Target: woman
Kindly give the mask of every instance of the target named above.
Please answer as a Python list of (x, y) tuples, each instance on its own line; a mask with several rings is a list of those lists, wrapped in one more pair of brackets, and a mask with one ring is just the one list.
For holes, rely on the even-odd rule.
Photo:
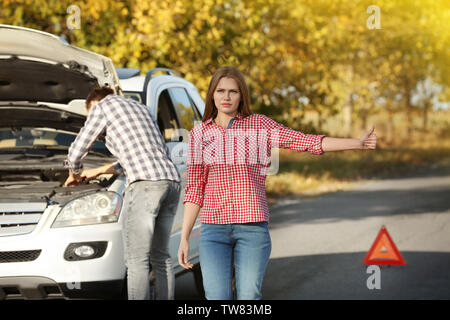
[(322, 135), (311, 135), (292, 130), (263, 115), (251, 114), (249, 106), (249, 93), (244, 77), (237, 68), (228, 66), (218, 69), (212, 78), (207, 93), (205, 111), (202, 122), (192, 129), (189, 137), (188, 176), (184, 202), (185, 207), (181, 239), (178, 254), (179, 264), (187, 269), (193, 268), (192, 263), (188, 261), (189, 241), (190, 234), (201, 209), (200, 261), (206, 298), (216, 300), (233, 300), (233, 265), (235, 269), (236, 289), (236, 298), (246, 300), (261, 299), (261, 286), (271, 249), (271, 241), (268, 229), (269, 213), (265, 191), (265, 181), (272, 147), (285, 148), (297, 151), (307, 151), (320, 156), (323, 152), (356, 149), (376, 149), (376, 138), (373, 128), (360, 139), (329, 138)]

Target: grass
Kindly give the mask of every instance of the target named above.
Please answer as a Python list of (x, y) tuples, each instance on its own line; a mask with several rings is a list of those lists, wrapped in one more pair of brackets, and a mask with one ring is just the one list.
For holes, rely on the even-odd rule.
[[(387, 129), (388, 115), (382, 113), (368, 117), (367, 126), (375, 125), (375, 129), (378, 139), (377, 149), (373, 151), (355, 151), (333, 152), (327, 153), (321, 156), (314, 156), (307, 153), (298, 153), (287, 150), (280, 150), (279, 169), (277, 174), (268, 176), (266, 182), (266, 189), (270, 203), (280, 196), (299, 195), (313, 195), (347, 189), (363, 180), (406, 175), (421, 167), (441, 165), (450, 168), (450, 110), (442, 110), (429, 113), (429, 131), (422, 130), (422, 119), (419, 113), (414, 114), (412, 119), (413, 127), (412, 135), (406, 136), (405, 118), (401, 112), (392, 117), (395, 129), (395, 133), (389, 133)], [(328, 118), (323, 122), (323, 131), (330, 136), (339, 137), (342, 130), (343, 119), (341, 114)], [(353, 137), (359, 137), (369, 128), (363, 129), (359, 123), (355, 122)], [(314, 112), (305, 115), (305, 120), (315, 124), (317, 116)]]
[(450, 165), (450, 139), (432, 139), (423, 135), (423, 139), (418, 139), (413, 143), (387, 146), (380, 141), (375, 151), (355, 151), (333, 152), (327, 153), (321, 156), (315, 156), (305, 153), (298, 153), (287, 150), (280, 150), (280, 162), (278, 174), (268, 176), (266, 182), (266, 190), (270, 202), (281, 196), (298, 195), (313, 195), (347, 189), (351, 187), (362, 180), (403, 175), (410, 173), (422, 166)]

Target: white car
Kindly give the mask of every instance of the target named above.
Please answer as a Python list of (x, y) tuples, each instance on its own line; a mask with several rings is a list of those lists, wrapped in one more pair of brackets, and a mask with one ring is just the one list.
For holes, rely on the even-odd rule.
[[(27, 28), (0, 25), (0, 299), (83, 298), (121, 298), (126, 290), (126, 269), (123, 259), (121, 213), (125, 176), (103, 175), (88, 184), (67, 188), (61, 186), (67, 177), (67, 169), (62, 166), (68, 149), (86, 119), (84, 100), (90, 90), (96, 85), (109, 85), (118, 94), (122, 94), (119, 79), (110, 58), (69, 45), (54, 35)], [(185, 122), (198, 120), (204, 109), (203, 102), (194, 86), (188, 82), (172, 75), (155, 76), (151, 73), (143, 77), (142, 94), (151, 114), (157, 118), (183, 180), (183, 189), (186, 178), (186, 137), (175, 137), (184, 128), (188, 131), (194, 124)], [(100, 138), (93, 146), (83, 162), (86, 169), (115, 161)], [(171, 239), (171, 253), (176, 274), (184, 271), (177, 263), (176, 253), (179, 243), (183, 193), (181, 197)], [(191, 260), (198, 264), (199, 225), (197, 224), (191, 238)], [(125, 88), (129, 82), (139, 83), (140, 77), (136, 76), (122, 81)], [(201, 276), (197, 267), (194, 274), (201, 289)], [(139, 94), (140, 87), (133, 87), (134, 94)]]

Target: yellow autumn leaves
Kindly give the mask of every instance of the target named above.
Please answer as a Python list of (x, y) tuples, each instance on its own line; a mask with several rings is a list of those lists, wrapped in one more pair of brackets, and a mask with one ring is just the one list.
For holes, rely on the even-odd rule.
[[(370, 30), (365, 24), (370, 15), (365, 11), (374, 2), (367, 0), (183, 0), (116, 0), (55, 1), (41, 0), (26, 1), (0, 0), (0, 23), (25, 26), (65, 36), (71, 44), (109, 56), (117, 67), (137, 67), (144, 71), (157, 66), (173, 68), (183, 73), (187, 79), (194, 82), (204, 96), (210, 76), (220, 65), (232, 64), (239, 66), (246, 75), (251, 89), (253, 111), (266, 113), (294, 128), (301, 128), (305, 112), (314, 111), (322, 118), (348, 110), (346, 133), (350, 134), (355, 121), (364, 122), (368, 115), (383, 112), (387, 104), (396, 112), (411, 112), (421, 108), (419, 104), (415, 106), (407, 99), (421, 82), (429, 79), (443, 87), (438, 98), (442, 100), (449, 99), (450, 69), (450, 2), (442, 0), (380, 0), (375, 3), (380, 9), (381, 29)], [(80, 29), (68, 30), (66, 23), (69, 5), (77, 5), (80, 9)]]

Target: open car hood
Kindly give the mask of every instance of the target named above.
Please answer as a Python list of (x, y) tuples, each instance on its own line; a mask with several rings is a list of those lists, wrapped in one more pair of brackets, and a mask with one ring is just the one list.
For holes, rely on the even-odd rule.
[(33, 103), (24, 102), (20, 103), (16, 103), (13, 105), (4, 105), (0, 103), (0, 128), (44, 127), (78, 133), (83, 126), (86, 119), (84, 115), (70, 111), (70, 105), (67, 106), (67, 111), (62, 108), (63, 107), (58, 108), (39, 103)]
[(69, 45), (54, 35), (31, 29), (0, 24), (0, 101), (40, 101), (60, 103), (68, 103), (75, 99), (85, 99), (91, 89), (95, 86), (109, 85), (117, 93), (120, 89), (119, 81), (112, 62), (109, 58), (92, 52)]

